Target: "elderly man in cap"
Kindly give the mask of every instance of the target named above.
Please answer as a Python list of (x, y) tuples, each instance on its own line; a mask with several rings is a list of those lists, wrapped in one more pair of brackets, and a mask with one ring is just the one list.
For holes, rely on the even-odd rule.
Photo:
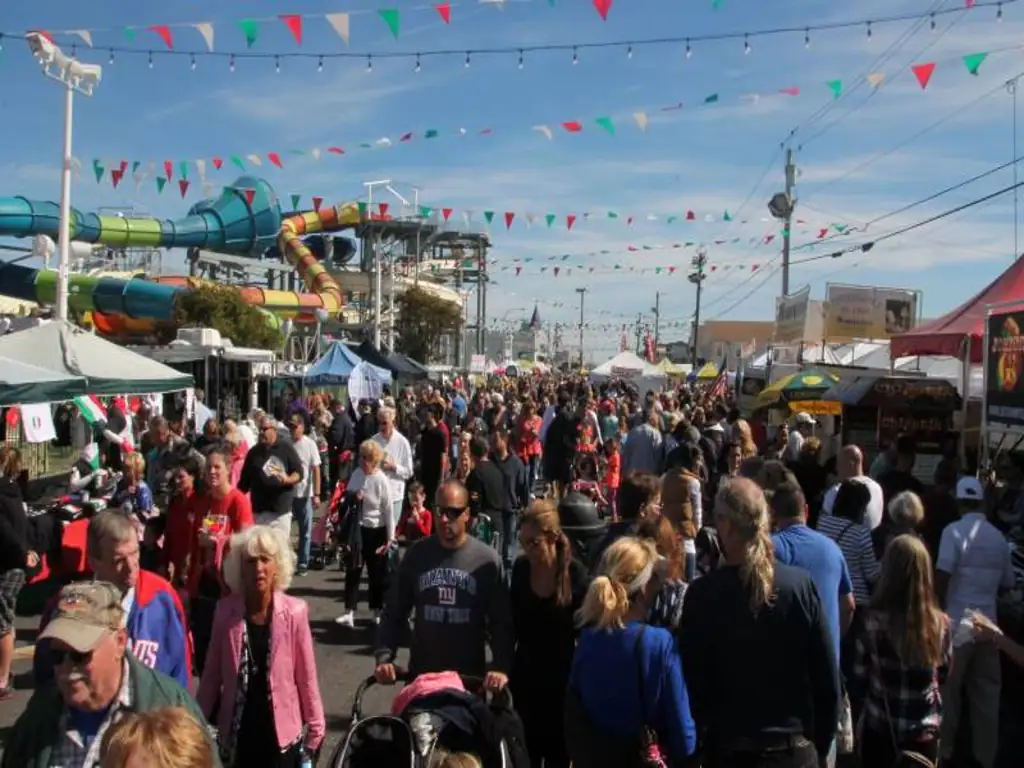
[(100, 743), (109, 726), (130, 712), (144, 712), (167, 707), (184, 707), (200, 724), (205, 722), (197, 705), (185, 689), (169, 677), (148, 668), (127, 651), (128, 639), (124, 624), (121, 590), (112, 583), (95, 581), (66, 585), (59, 594), (56, 612), (39, 637), (51, 643), (50, 657), (55, 673), (54, 681), (37, 688), (8, 736), (0, 768), (93, 768), (97, 766)]

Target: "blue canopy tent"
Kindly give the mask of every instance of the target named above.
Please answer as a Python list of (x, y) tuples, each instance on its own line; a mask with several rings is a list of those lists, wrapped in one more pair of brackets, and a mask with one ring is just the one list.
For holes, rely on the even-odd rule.
[[(356, 365), (363, 361), (346, 345), (340, 341), (334, 341), (326, 352), (306, 373), (303, 379), (303, 383), (305, 387), (339, 386), (345, 384)], [(392, 377), (390, 371), (378, 367), (372, 366), (380, 378), (386, 383), (390, 383)]]

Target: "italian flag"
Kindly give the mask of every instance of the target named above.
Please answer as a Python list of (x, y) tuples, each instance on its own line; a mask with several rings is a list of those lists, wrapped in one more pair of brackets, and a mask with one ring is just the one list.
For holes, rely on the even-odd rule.
[(98, 470), (100, 465), (100, 453), (98, 443), (92, 442), (85, 446), (82, 453), (82, 458), (86, 460), (93, 471)]
[(73, 401), (88, 424), (93, 425), (107, 421), (107, 415), (106, 410), (97, 398), (91, 395), (75, 397)]

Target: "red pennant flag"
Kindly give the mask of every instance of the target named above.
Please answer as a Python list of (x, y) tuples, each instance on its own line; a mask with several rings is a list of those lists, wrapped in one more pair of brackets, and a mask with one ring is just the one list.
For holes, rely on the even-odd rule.
[(451, 10), (450, 3), (444, 2), (433, 5), (434, 9), (438, 12), (445, 24), (450, 24), (451, 15)]
[(576, 219), (576, 216), (573, 214), (569, 214), (567, 217), (567, 230), (571, 230)]
[(553, 269), (553, 270), (555, 277), (557, 277), (559, 273), (560, 269), (560, 267), (556, 266)]
[(447, 222), (448, 221), (453, 211), (453, 208), (442, 208), (443, 221)]
[(122, 175), (123, 176), (126, 172), (128, 166), (128, 162), (126, 160), (122, 160), (119, 167)]
[(275, 152), (270, 152), (267, 156), (270, 162), (274, 165), (279, 168), (283, 168), (282, 162), (279, 154)]
[(568, 132), (573, 133), (577, 133), (582, 131), (583, 127), (581, 123), (577, 121), (568, 121), (562, 123), (563, 128)]
[(822, 239), (826, 236), (828, 232), (828, 228), (822, 228), (821, 230), (820, 228), (818, 235), (818, 239)]
[(711, 267), (711, 271), (713, 272), (717, 270), (717, 265), (712, 265)]
[(169, 50), (173, 48), (173, 39), (170, 27), (166, 25), (156, 25), (147, 28), (159, 36)]
[(33, 31), (45, 39), (49, 42), (55, 44), (52, 36), (49, 32), (45, 30), (38, 29)]
[(515, 268), (515, 272), (517, 277), (520, 275), (522, 268), (521, 266), (516, 266)]
[(247, 204), (251, 207), (254, 201), (255, 194), (255, 190), (250, 188), (244, 189), (244, 193)]
[(668, 266), (669, 274), (673, 274), (676, 268), (675, 266)]
[(165, 160), (163, 165), (165, 172), (165, 177), (168, 181), (171, 180), (173, 169), (173, 162), (169, 160)]
[(921, 64), (912, 66), (911, 68), (922, 89), (922, 90), (926, 89), (937, 63), (931, 62), (929, 63)]
[(753, 264), (751, 267), (751, 271), (757, 271), (759, 266), (758, 264)]
[(378, 204), (380, 216), (385, 217), (389, 208), (389, 204), (385, 202), (382, 202)]
[(594, 6), (602, 20), (606, 21), (609, 12), (612, 5), (612, 0), (593, 0)]
[(223, 165), (223, 160), (219, 157), (213, 157), (212, 162), (216, 170), (220, 170)]
[(186, 179), (181, 179), (178, 183), (181, 196), (183, 198), (185, 197), (189, 187), (191, 183)]
[(313, 196), (312, 201), (313, 207), (315, 212), (319, 212), (323, 202), (323, 198), (318, 196)]
[(688, 210), (686, 214), (686, 220), (689, 221), (694, 221), (696, 218), (694, 211), (690, 210)]
[(640, 249), (635, 246), (628, 246), (627, 249), (630, 252), (638, 252), (639, 250)]
[(627, 218), (627, 226), (632, 226), (634, 220), (635, 219), (631, 216)]
[(765, 236), (764, 241), (765, 244), (771, 244), (775, 237), (775, 235), (773, 234), (769, 234)]
[(514, 212), (506, 212), (504, 215), (507, 230), (511, 228), (512, 223), (515, 216)]
[(493, 128), (488, 127), (480, 130), (478, 135), (491, 135), (493, 132)]
[(329, 147), (327, 152), (335, 154), (340, 155), (345, 154), (343, 149), (340, 147)]
[(118, 169), (112, 169), (111, 173), (111, 177), (113, 188), (116, 189), (123, 177), (125, 171)]
[(402, 135), (400, 139), (401, 142), (407, 142), (412, 140), (414, 134), (411, 132)]
[(288, 27), (296, 41), (297, 45), (302, 46), (302, 41), (303, 29), (302, 16), (297, 14), (283, 14), (278, 17)]
[(782, 88), (779, 92), (783, 94), (794, 96), (798, 96), (800, 92), (799, 87), (788, 87)]
[(975, 0), (965, 0), (965, 6), (968, 10), (973, 8), (975, 4)]

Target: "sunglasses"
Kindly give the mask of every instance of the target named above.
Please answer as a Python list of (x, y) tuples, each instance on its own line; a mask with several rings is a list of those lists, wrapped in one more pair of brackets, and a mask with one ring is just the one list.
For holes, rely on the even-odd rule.
[(72, 650), (65, 650), (52, 648), (50, 653), (53, 666), (55, 667), (60, 666), (67, 658), (75, 666), (81, 666), (86, 665), (91, 662), (93, 655), (92, 651), (85, 653)]
[(443, 506), (438, 508), (438, 514), (448, 519), (458, 518), (468, 509), (467, 507), (447, 506)]

